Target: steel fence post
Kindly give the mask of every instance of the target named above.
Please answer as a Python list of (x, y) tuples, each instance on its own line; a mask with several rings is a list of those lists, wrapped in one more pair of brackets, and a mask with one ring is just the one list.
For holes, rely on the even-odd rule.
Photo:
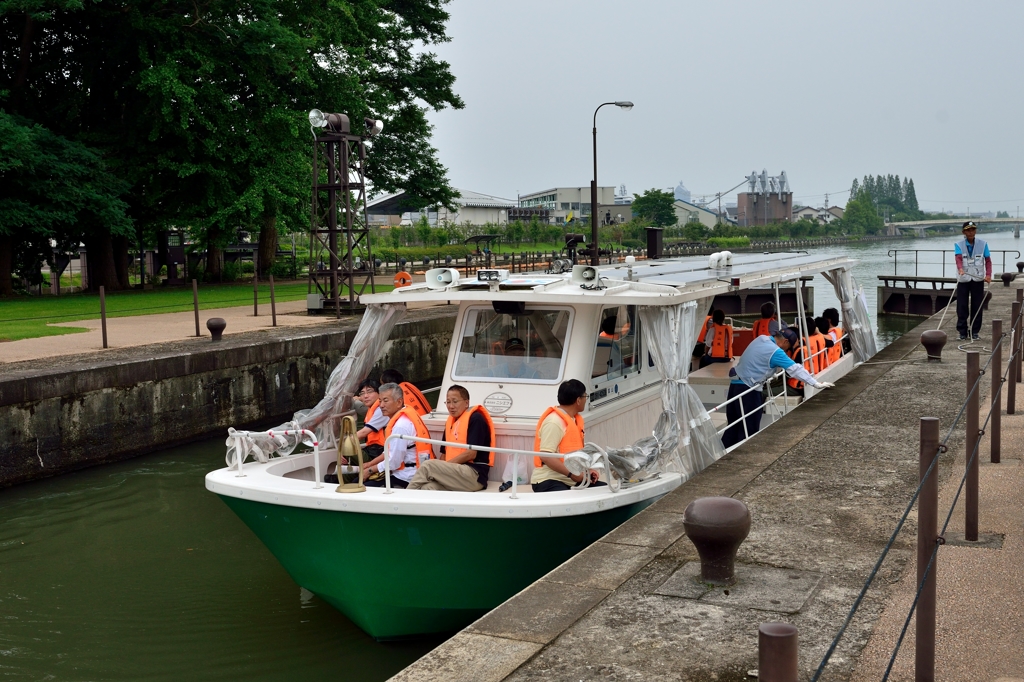
[(272, 319), (272, 326), (275, 327), (277, 326), (276, 315), (276, 307), (275, 294), (274, 277), (270, 273), (269, 278), (270, 295)]
[(106, 311), (105, 300), (105, 286), (101, 285), (99, 288), (100, 308), (101, 319), (102, 341), (102, 346), (105, 350), (108, 347), (107, 336)]
[[(917, 583), (921, 585), (937, 541), (938, 507), (938, 478), (937, 463), (928, 478), (924, 479), (939, 451), (939, 419), (932, 417), (921, 417), (920, 425), (919, 479), (922, 483), (918, 506)], [(921, 592), (916, 611), (915, 682), (934, 682), (935, 673), (936, 599), (937, 560), (929, 572)]]
[(1019, 317), (1021, 306), (1019, 302), (1015, 301), (1012, 303), (1011, 324), (1011, 339), (1010, 348), (1011, 354), (1009, 360), (1010, 365), (1008, 371), (1007, 400), (1007, 414), (1015, 414), (1016, 378), (1015, 376), (1018, 365), (1019, 355), (1018, 349), (1019, 331)]
[[(1017, 351), (1016, 370), (1016, 382), (1022, 382), (1022, 363), (1021, 352), (1024, 347), (1021, 337), (1021, 333), (1024, 326), (1018, 313), (1015, 319), (1015, 347)], [(1016, 302), (1019, 307), (1018, 310), (1024, 310), (1024, 289), (1017, 289), (1016, 294)]]
[(970, 350), (967, 354), (967, 379), (966, 386), (968, 397), (966, 414), (965, 451), (966, 472), (965, 501), (965, 540), (976, 541), (978, 537), (978, 494), (979, 464), (977, 454), (980, 439), (979, 430), (979, 411), (980, 375), (979, 352)]
[(991, 378), (991, 389), (990, 396), (991, 414), (989, 431), (990, 435), (990, 463), (1000, 463), (1001, 449), (1001, 421), (1002, 399), (1001, 393), (1002, 383), (1002, 345), (997, 346), (1002, 336), (1002, 320), (992, 320), (992, 334), (993, 352), (990, 366)]
[(798, 629), (790, 623), (770, 622), (760, 624), (758, 640), (758, 682), (798, 682)]
[(194, 315), (196, 334), (197, 338), (201, 336), (200, 326), (199, 309), (198, 301), (197, 280), (193, 278), (192, 282)]

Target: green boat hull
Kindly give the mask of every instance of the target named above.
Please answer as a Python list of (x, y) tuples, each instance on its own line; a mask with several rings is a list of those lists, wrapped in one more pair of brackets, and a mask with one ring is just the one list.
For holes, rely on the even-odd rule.
[(374, 638), (383, 640), (454, 631), (465, 626), (532, 583), (646, 507), (658, 498), (586, 515), (524, 519), (462, 518), (341, 512), (283, 506), (224, 496), (220, 496), (277, 558), (296, 583), (327, 601)]

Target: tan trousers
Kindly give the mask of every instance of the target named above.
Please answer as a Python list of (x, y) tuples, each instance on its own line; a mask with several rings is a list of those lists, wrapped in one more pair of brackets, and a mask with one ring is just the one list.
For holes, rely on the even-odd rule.
[(408, 485), (408, 489), (462, 491), (473, 492), (481, 490), (483, 486), (479, 483), (477, 471), (469, 465), (453, 463), (435, 459), (430, 459), (421, 463), (416, 473)]

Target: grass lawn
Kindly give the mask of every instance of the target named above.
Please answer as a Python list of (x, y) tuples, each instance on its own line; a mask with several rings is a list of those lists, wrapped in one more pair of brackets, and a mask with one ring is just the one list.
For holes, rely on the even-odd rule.
[[(24, 296), (0, 299), (0, 342), (80, 332), (87, 330), (79, 327), (47, 326), (54, 323), (100, 318), (99, 296), (95, 293), (77, 293), (59, 296)], [(106, 295), (107, 317), (120, 317), (191, 311), (194, 306), (191, 287), (111, 292)], [(204, 309), (252, 305), (253, 289), (250, 283), (204, 284), (199, 287), (199, 308)], [(275, 298), (278, 302), (302, 300), (307, 296), (308, 286), (306, 281), (292, 282), (275, 282)], [(269, 284), (262, 282), (259, 286), (259, 303), (269, 313), (270, 297)], [(387, 291), (393, 288), (390, 283), (385, 286), (377, 285), (377, 291)]]

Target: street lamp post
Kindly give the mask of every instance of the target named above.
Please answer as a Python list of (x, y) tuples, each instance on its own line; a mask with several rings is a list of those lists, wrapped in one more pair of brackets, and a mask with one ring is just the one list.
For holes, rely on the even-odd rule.
[(630, 109), (634, 106), (632, 102), (626, 101), (617, 101), (600, 104), (595, 110), (593, 120), (593, 156), (594, 174), (591, 186), (591, 232), (592, 239), (590, 247), (591, 251), (591, 266), (599, 266), (598, 243), (598, 228), (597, 215), (598, 207), (597, 198), (598, 192), (597, 187), (597, 138), (596, 119), (597, 113), (603, 106), (614, 105), (626, 110)]

